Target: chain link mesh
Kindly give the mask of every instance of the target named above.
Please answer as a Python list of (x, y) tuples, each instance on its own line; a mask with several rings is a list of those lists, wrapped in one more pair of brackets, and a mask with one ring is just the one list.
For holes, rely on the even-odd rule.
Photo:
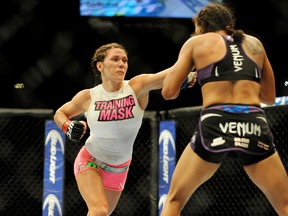
[[(265, 196), (253, 183), (244, 171), (240, 162), (231, 158), (227, 158), (212, 178), (199, 187), (190, 199), (182, 212), (181, 216), (186, 216), (199, 215), (203, 216), (207, 215), (237, 215), (241, 216), (245, 215), (266, 216), (270, 216), (277, 215)], [(288, 167), (287, 161), (288, 157), (288, 108), (287, 104), (282, 106), (274, 107), (269, 107), (263, 108), (266, 112), (268, 122), (274, 136), (274, 142), (277, 149), (287, 171)], [(177, 144), (176, 146), (177, 158), (179, 158), (182, 152), (190, 140), (198, 122), (200, 111), (200, 107), (188, 109), (190, 108), (172, 110), (170, 113), (171, 118), (175, 119), (177, 123)]]
[(41, 216), (42, 208), (43, 176), (44, 139), (45, 129), (45, 119), (52, 115), (50, 111), (49, 111), (41, 114), (26, 113), (20, 114), (11, 113), (4, 115), (1, 112), (0, 119), (0, 141), (1, 145), (0, 152), (0, 171), (1, 175), (0, 182), (0, 215), (6, 216), (10, 215), (17, 216)]
[[(133, 156), (127, 179), (126, 185), (119, 202), (115, 210), (111, 216), (146, 216), (150, 215), (153, 203), (151, 203), (151, 170), (150, 163), (152, 159), (151, 151), (152, 143), (151, 130), (155, 130), (155, 128), (151, 128), (151, 121), (150, 117), (144, 117), (143, 122), (134, 144)], [(85, 203), (79, 193), (74, 176), (73, 169), (74, 160), (83, 143), (73, 143), (67, 140), (66, 142), (65, 159), (65, 176), (64, 199), (64, 209), (65, 215), (87, 215), (87, 208)], [(84, 137), (83, 141), (88, 138)]]
[[(0, 112), (0, 141), (1, 145), (0, 152), (0, 170), (1, 174), (0, 183), (0, 215), (26, 216), (38, 216), (42, 214), (43, 170), (45, 120), (51, 118), (51, 111), (40, 114), (23, 113), (17, 114), (8, 112), (4, 114)], [(201, 215), (255, 215), (268, 216), (277, 215), (262, 192), (251, 182), (238, 161), (227, 159), (212, 178), (200, 187), (191, 198), (183, 211), (182, 216)], [(153, 156), (153, 145), (157, 145), (158, 123), (156, 116), (143, 119), (143, 123), (134, 145), (133, 158), (124, 192), (115, 211), (111, 216), (156, 216), (155, 205), (157, 201), (157, 183), (153, 175), (157, 172), (157, 166), (151, 167), (153, 163), (158, 163)], [(81, 143), (72, 143), (66, 142), (65, 161), (64, 198), (64, 215), (87, 215), (87, 208), (78, 191), (73, 172), (73, 165), (75, 157), (82, 145)], [(288, 169), (288, 105), (264, 108), (274, 137), (274, 142), (287, 171)], [(190, 139), (198, 121), (200, 108), (188, 108), (179, 110), (171, 110), (170, 115), (177, 121), (177, 159)], [(154, 182), (156, 186), (150, 183)]]

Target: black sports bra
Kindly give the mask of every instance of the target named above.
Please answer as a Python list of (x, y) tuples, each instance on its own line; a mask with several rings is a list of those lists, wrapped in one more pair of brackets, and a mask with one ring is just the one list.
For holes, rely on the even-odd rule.
[(261, 78), (261, 70), (255, 62), (247, 56), (240, 43), (233, 42), (233, 38), (229, 36), (227, 37), (222, 36), (225, 42), (227, 50), (224, 57), (218, 61), (207, 66), (197, 71), (197, 78), (200, 85), (204, 85), (206, 83), (216, 81), (226, 81), (245, 80), (249, 80), (254, 81), (259, 83)]

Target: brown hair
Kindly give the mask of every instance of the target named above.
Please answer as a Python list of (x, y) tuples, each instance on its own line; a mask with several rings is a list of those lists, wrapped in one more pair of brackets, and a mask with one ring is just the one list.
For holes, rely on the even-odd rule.
[(235, 41), (239, 41), (240, 42), (243, 40), (244, 36), (244, 32), (241, 30), (236, 30), (234, 29), (236, 21), (236, 18), (235, 18), (231, 8), (230, 8), (226, 5), (218, 3), (207, 4), (204, 8), (203, 7), (197, 16), (192, 19), (194, 23), (201, 27), (202, 32), (200, 33), (214, 32), (220, 30), (224, 30), (227, 34), (232, 36), (233, 37)]
[(96, 65), (98, 61), (99, 62), (103, 62), (107, 54), (107, 51), (114, 48), (119, 48), (125, 51), (125, 52), (128, 56), (128, 53), (126, 49), (122, 44), (117, 43), (113, 42), (115, 43), (109, 43), (101, 46), (97, 49), (96, 50), (94, 54), (91, 59), (91, 70), (94, 72), (96, 80), (96, 84), (98, 84), (102, 82), (101, 77), (101, 75), (98, 70)]

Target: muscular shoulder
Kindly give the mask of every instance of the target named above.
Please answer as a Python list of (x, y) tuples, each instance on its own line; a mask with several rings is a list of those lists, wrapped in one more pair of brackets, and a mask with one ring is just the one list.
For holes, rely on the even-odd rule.
[(208, 45), (215, 44), (213, 43), (220, 41), (224, 41), (218, 33), (211, 32), (203, 34), (194, 36), (193, 36), (186, 41), (189, 43), (193, 43), (195, 47), (196, 46), (202, 46), (206, 44)]
[(225, 43), (223, 39), (220, 34), (211, 32), (209, 33), (202, 34), (200, 35), (194, 36), (187, 40), (186, 45), (186, 47), (192, 47), (194, 51), (198, 51), (201, 53), (210, 52), (214, 50), (214, 49), (217, 50), (221, 47), (225, 48), (224, 47)]
[(90, 99), (90, 89), (86, 89), (79, 91), (75, 96), (75, 97), (80, 98), (84, 100), (86, 99)]
[(217, 33), (215, 33), (209, 32), (211, 33), (207, 33), (195, 36), (189, 39), (189, 41), (184, 49), (191, 51), (191, 54), (195, 64), (196, 68), (202, 68), (202, 67), (215, 61), (220, 59), (225, 54), (226, 50), (225, 42), (221, 35)]
[(144, 90), (145, 90), (146, 85), (145, 85), (147, 78), (151, 75), (147, 74), (141, 74), (139, 75), (138, 75), (134, 77), (130, 80), (129, 79), (129, 84), (135, 93), (137, 96), (138, 94), (138, 93)]
[(80, 107), (85, 107), (86, 109), (89, 105), (91, 100), (90, 91), (90, 89), (86, 89), (79, 91), (73, 98), (72, 100), (73, 104)]

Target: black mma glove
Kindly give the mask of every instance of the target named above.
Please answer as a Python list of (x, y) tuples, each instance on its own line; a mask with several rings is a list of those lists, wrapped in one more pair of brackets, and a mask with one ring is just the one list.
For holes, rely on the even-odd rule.
[(69, 140), (76, 142), (79, 142), (80, 138), (81, 139), (85, 132), (84, 130), (84, 126), (81, 122), (74, 120), (73, 121), (69, 120), (65, 122), (62, 127), (62, 131), (65, 133)]

